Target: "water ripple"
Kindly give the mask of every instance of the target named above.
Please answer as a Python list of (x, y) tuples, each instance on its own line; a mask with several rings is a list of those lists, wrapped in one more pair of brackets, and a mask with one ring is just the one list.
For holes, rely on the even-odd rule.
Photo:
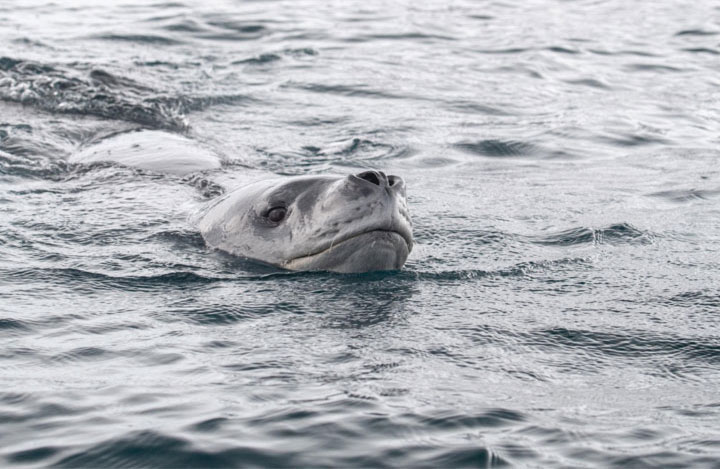
[(703, 29), (689, 29), (680, 31), (675, 34), (677, 36), (712, 36), (719, 35), (720, 32), (716, 31), (712, 31)]
[(51, 112), (91, 115), (136, 123), (151, 128), (178, 130), (183, 131), (189, 127), (185, 114), (219, 104), (237, 104), (243, 102), (250, 102), (254, 99), (245, 94), (193, 95), (171, 96), (138, 83), (128, 78), (116, 76), (104, 70), (92, 69), (86, 79), (66, 70), (34, 62), (0, 57), (0, 99), (35, 106)]
[(709, 200), (718, 197), (720, 194), (720, 189), (711, 190), (707, 189), (676, 189), (672, 190), (665, 190), (649, 194), (649, 196), (661, 198), (678, 203), (690, 202), (700, 200)]
[(358, 97), (380, 99), (391, 99), (404, 100), (409, 98), (409, 96), (397, 94), (389, 92), (371, 88), (367, 85), (362, 84), (358, 85), (351, 85), (337, 84), (333, 85), (314, 83), (302, 83), (290, 82), (283, 86), (291, 87), (321, 94), (336, 94), (351, 97)]
[(627, 223), (618, 223), (603, 228), (595, 229), (584, 227), (574, 228), (546, 235), (528, 237), (532, 242), (537, 244), (555, 246), (570, 246), (580, 244), (647, 244), (651, 243), (655, 236), (651, 233), (640, 230)]
[(82, 448), (54, 463), (54, 467), (66, 468), (89, 467), (125, 467), (129, 466), (166, 467), (234, 467), (240, 462), (249, 467), (288, 467), (292, 461), (282, 456), (248, 447), (216, 451), (204, 451), (194, 447), (187, 439), (165, 435), (154, 431), (145, 430), (130, 433), (123, 437), (109, 440), (87, 448)]
[(158, 35), (140, 34), (99, 34), (101, 35), (92, 36), (97, 39), (116, 42), (121, 41), (135, 42), (143, 44), (162, 45), (166, 46), (171, 45), (178, 45), (184, 43), (181, 41)]
[(525, 156), (535, 154), (539, 151), (537, 147), (531, 143), (519, 141), (504, 141), (493, 139), (488, 139), (475, 142), (465, 142), (455, 144), (455, 147), (465, 152), (481, 156), (498, 157), (506, 157)]
[(624, 334), (595, 331), (578, 330), (563, 328), (555, 328), (534, 333), (530, 339), (532, 344), (536, 346), (558, 347), (562, 348), (571, 347), (581, 350), (586, 354), (601, 354), (607, 356), (619, 356), (634, 360), (640, 360), (655, 357), (665, 357), (677, 360), (697, 361), (708, 364), (720, 364), (720, 342), (712, 338), (702, 338), (698, 337), (690, 338), (662, 336), (658, 337), (653, 334), (638, 332)]

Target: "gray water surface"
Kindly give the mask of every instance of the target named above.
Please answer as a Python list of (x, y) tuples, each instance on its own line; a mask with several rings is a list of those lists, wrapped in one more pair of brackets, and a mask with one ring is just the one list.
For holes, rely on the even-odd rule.
[[(720, 8), (716, 2), (649, 1), (401, 2), (119, 2), (14, 0), (0, 4), (0, 461), (4, 467), (479, 467), (720, 467)], [(405, 177), (417, 243), (403, 271), (357, 275), (283, 272), (208, 249), (188, 218), (223, 187), (230, 189), (254, 176), (357, 172), (369, 166)], [(107, 164), (69, 165), (69, 156), (109, 135), (140, 128), (183, 134), (224, 157), (223, 169), (191, 180)]]

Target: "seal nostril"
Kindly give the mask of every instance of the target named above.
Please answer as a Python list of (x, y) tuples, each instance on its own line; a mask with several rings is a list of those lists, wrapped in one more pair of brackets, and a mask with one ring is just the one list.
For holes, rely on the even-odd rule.
[(373, 184), (380, 186), (380, 179), (378, 175), (375, 171), (367, 171), (357, 175), (358, 178), (365, 180), (372, 183)]
[(389, 177), (388, 175), (388, 183), (390, 187), (394, 186), (397, 182), (398, 178), (395, 176), (390, 175)]

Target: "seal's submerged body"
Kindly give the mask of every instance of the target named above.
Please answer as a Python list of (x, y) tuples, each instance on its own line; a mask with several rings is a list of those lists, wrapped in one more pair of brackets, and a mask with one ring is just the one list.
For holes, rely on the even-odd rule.
[[(407, 207), (404, 181), (399, 176), (387, 175), (380, 171), (365, 171), (347, 176), (302, 176), (262, 180), (237, 189), (212, 201), (196, 220), (199, 230), (208, 245), (234, 255), (267, 263), (284, 269), (305, 271), (316, 270), (350, 273), (401, 269), (413, 246), (412, 226)], [(220, 164), (205, 150), (194, 160), (191, 154), (197, 154), (197, 145), (189, 141), (187, 146), (182, 145), (184, 138), (155, 131), (143, 131), (112, 137), (81, 152), (70, 160), (81, 163), (109, 161), (150, 170), (183, 175), (199, 170), (216, 169)]]

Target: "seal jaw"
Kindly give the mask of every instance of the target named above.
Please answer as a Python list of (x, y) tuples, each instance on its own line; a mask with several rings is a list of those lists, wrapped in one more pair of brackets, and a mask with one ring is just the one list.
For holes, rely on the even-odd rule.
[(351, 236), (339, 242), (334, 242), (330, 247), (318, 252), (290, 260), (280, 266), (290, 270), (319, 270), (343, 273), (358, 273), (374, 271), (398, 270), (404, 265), (412, 246), (405, 234), (396, 231), (380, 230), (371, 230)]

